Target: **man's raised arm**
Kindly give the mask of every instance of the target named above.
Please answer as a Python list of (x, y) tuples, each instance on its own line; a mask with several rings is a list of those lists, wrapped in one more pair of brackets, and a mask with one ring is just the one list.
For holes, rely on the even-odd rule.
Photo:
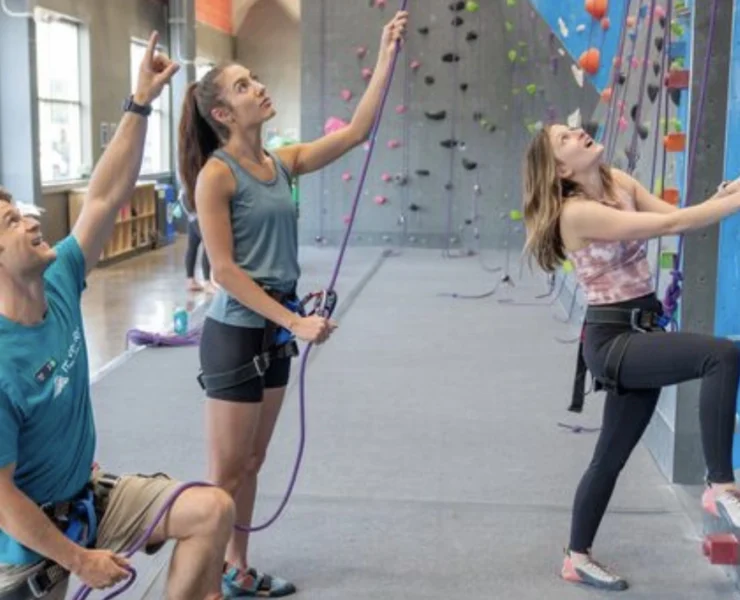
[(145, 55), (140, 67), (136, 89), (127, 104), (127, 108), (113, 138), (94, 169), (81, 213), (72, 231), (84, 255), (86, 272), (90, 271), (97, 263), (103, 248), (111, 235), (118, 211), (130, 200), (140, 172), (147, 130), (147, 119), (151, 104), (161, 93), (164, 87), (180, 67), (164, 55), (155, 53), (159, 36), (155, 31), (150, 38)]

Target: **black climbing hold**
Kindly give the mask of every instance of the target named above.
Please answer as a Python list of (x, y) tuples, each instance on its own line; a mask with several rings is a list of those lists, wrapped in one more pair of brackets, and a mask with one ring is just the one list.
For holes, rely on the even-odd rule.
[(653, 69), (655, 76), (659, 76), (662, 68), (661, 63), (656, 61), (656, 62), (653, 63)]
[(442, 56), (442, 61), (450, 63), (455, 62), (459, 62), (460, 58), (459, 55), (452, 53), (447, 53)]
[(445, 119), (447, 114), (446, 111), (442, 110), (441, 111), (433, 112), (425, 112), (425, 116), (431, 120), (438, 121), (444, 120)]
[(466, 219), (465, 220), (464, 222), (466, 226), (468, 226), (472, 225), (473, 222), (472, 219), (468, 219), (470, 218)]
[(454, 12), (464, 11), (466, 4), (464, 0), (459, 0), (458, 2), (454, 2), (449, 5), (449, 9)]
[(648, 84), (647, 89), (647, 94), (649, 99), (651, 103), (654, 103), (657, 98), (660, 91), (660, 87), (656, 84)]
[(428, 176), (430, 175), (430, 171), (425, 169), (419, 169), (415, 171), (418, 176)]
[(584, 131), (591, 137), (595, 137), (598, 131), (599, 126), (598, 122), (590, 121), (591, 122), (586, 122), (583, 126)]
[(663, 50), (664, 44), (664, 38), (660, 37), (656, 37), (654, 42), (657, 50), (660, 52)]
[(466, 36), (466, 41), (474, 41), (478, 39), (478, 35), (475, 31), (470, 31)]
[(479, 112), (475, 112), (473, 115), (473, 120), (476, 122), (480, 122), (483, 118), (483, 113)]
[(399, 173), (397, 174), (396, 174), (394, 178), (396, 183), (400, 186), (405, 186), (408, 182), (408, 178), (405, 174)]
[(419, 27), (417, 31), (422, 35), (428, 35), (429, 31), (429, 27), (425, 26), (421, 27)]
[(626, 74), (622, 73), (621, 73), (618, 75), (617, 82), (619, 85), (624, 85), (627, 79)]
[(679, 89), (673, 89), (669, 90), (669, 95), (674, 105), (678, 107), (681, 103), (681, 90)]
[(467, 170), (473, 170), (477, 167), (477, 163), (473, 161), (471, 161), (463, 157), (462, 162), (463, 167)]
[(452, 182), (449, 182), (445, 184), (445, 189), (448, 191), (452, 190), (454, 186)]
[(637, 128), (637, 132), (640, 139), (644, 141), (648, 138), (649, 134), (649, 129), (644, 125), (639, 125)]
[(487, 131), (491, 133), (496, 131), (497, 127), (495, 124), (488, 124), (486, 127)]
[(452, 24), (454, 27), (458, 27), (464, 24), (464, 20), (461, 17), (457, 16), (452, 20)]
[(637, 121), (637, 115), (639, 108), (639, 106), (640, 105), (636, 104), (631, 108), (630, 115), (633, 121)]
[(447, 139), (449, 140), (444, 140), (439, 143), (443, 147), (450, 149), (458, 145), (458, 141), (453, 139)]
[(659, 24), (662, 29), (665, 29), (667, 22), (667, 17), (665, 16), (660, 16), (659, 19)]
[(463, 84), (460, 84), (460, 90), (464, 92), (468, 90), (469, 84), (465, 83), (461, 83)]
[(434, 84), (435, 83), (435, 79), (433, 76), (427, 75), (424, 80), (426, 84), (430, 86)]
[(408, 205), (408, 210), (412, 212), (416, 212), (420, 210), (420, 207), (416, 204), (412, 203)]

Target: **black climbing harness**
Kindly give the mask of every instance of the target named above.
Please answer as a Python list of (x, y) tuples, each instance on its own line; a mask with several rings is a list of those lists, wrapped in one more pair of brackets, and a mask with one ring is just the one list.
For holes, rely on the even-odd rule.
[[(256, 354), (250, 362), (233, 370), (207, 375), (201, 371), (196, 379), (203, 390), (216, 391), (232, 388), (258, 377), (262, 377), (268, 370), (272, 361), (287, 358), (291, 358), (299, 355), (299, 350), (294, 335), (286, 329), (266, 320), (260, 353)], [(333, 314), (338, 299), (336, 292), (324, 290), (306, 295), (303, 299), (299, 299), (295, 292), (280, 292), (264, 287), (265, 291), (274, 299), (293, 312), (303, 317), (316, 315), (328, 318)], [(313, 306), (309, 311), (308, 306), (313, 301)]]
[(621, 325), (630, 329), (616, 336), (609, 346), (602, 376), (597, 377), (592, 374), (592, 384), (591, 391), (603, 391), (620, 395), (625, 391), (619, 382), (620, 370), (625, 353), (634, 334), (665, 331), (666, 319), (661, 312), (639, 309), (630, 309), (590, 306), (587, 310), (580, 338), (571, 404), (567, 410), (578, 413), (582, 412), (586, 395), (585, 382), (588, 371), (583, 352), (586, 324), (603, 325)]

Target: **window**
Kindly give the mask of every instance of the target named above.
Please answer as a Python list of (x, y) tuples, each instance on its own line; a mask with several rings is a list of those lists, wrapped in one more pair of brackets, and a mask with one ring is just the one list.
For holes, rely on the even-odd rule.
[(64, 17), (40, 12), (36, 27), (37, 77), (39, 112), (39, 152), (42, 183), (50, 183), (82, 178), (85, 153), (83, 130), (83, 115), (80, 34), (80, 25)]
[[(170, 152), (171, 148), (170, 131), (170, 92), (168, 84), (159, 97), (152, 104), (152, 111), (150, 115), (141, 171), (142, 175), (170, 172)], [(132, 91), (136, 86), (139, 69), (147, 49), (147, 43), (139, 40), (133, 40), (131, 44), (131, 79)], [(164, 52), (162, 47), (157, 50)]]

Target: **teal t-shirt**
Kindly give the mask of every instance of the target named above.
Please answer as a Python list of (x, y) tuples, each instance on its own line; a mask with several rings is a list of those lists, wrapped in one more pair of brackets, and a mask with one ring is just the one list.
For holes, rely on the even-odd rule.
[[(87, 350), (84, 335), (80, 301), (85, 285), (85, 270), (84, 257), (76, 239), (70, 235), (56, 246), (57, 259), (48, 266), (44, 276), (45, 291), (48, 309), (42, 323), (27, 327), (0, 316), (0, 454), (0, 467), (15, 463), (15, 485), (38, 505), (72, 499), (89, 481), (96, 440), (90, 394)], [(0, 530), (0, 563), (17, 565), (37, 562), (41, 557)]]

